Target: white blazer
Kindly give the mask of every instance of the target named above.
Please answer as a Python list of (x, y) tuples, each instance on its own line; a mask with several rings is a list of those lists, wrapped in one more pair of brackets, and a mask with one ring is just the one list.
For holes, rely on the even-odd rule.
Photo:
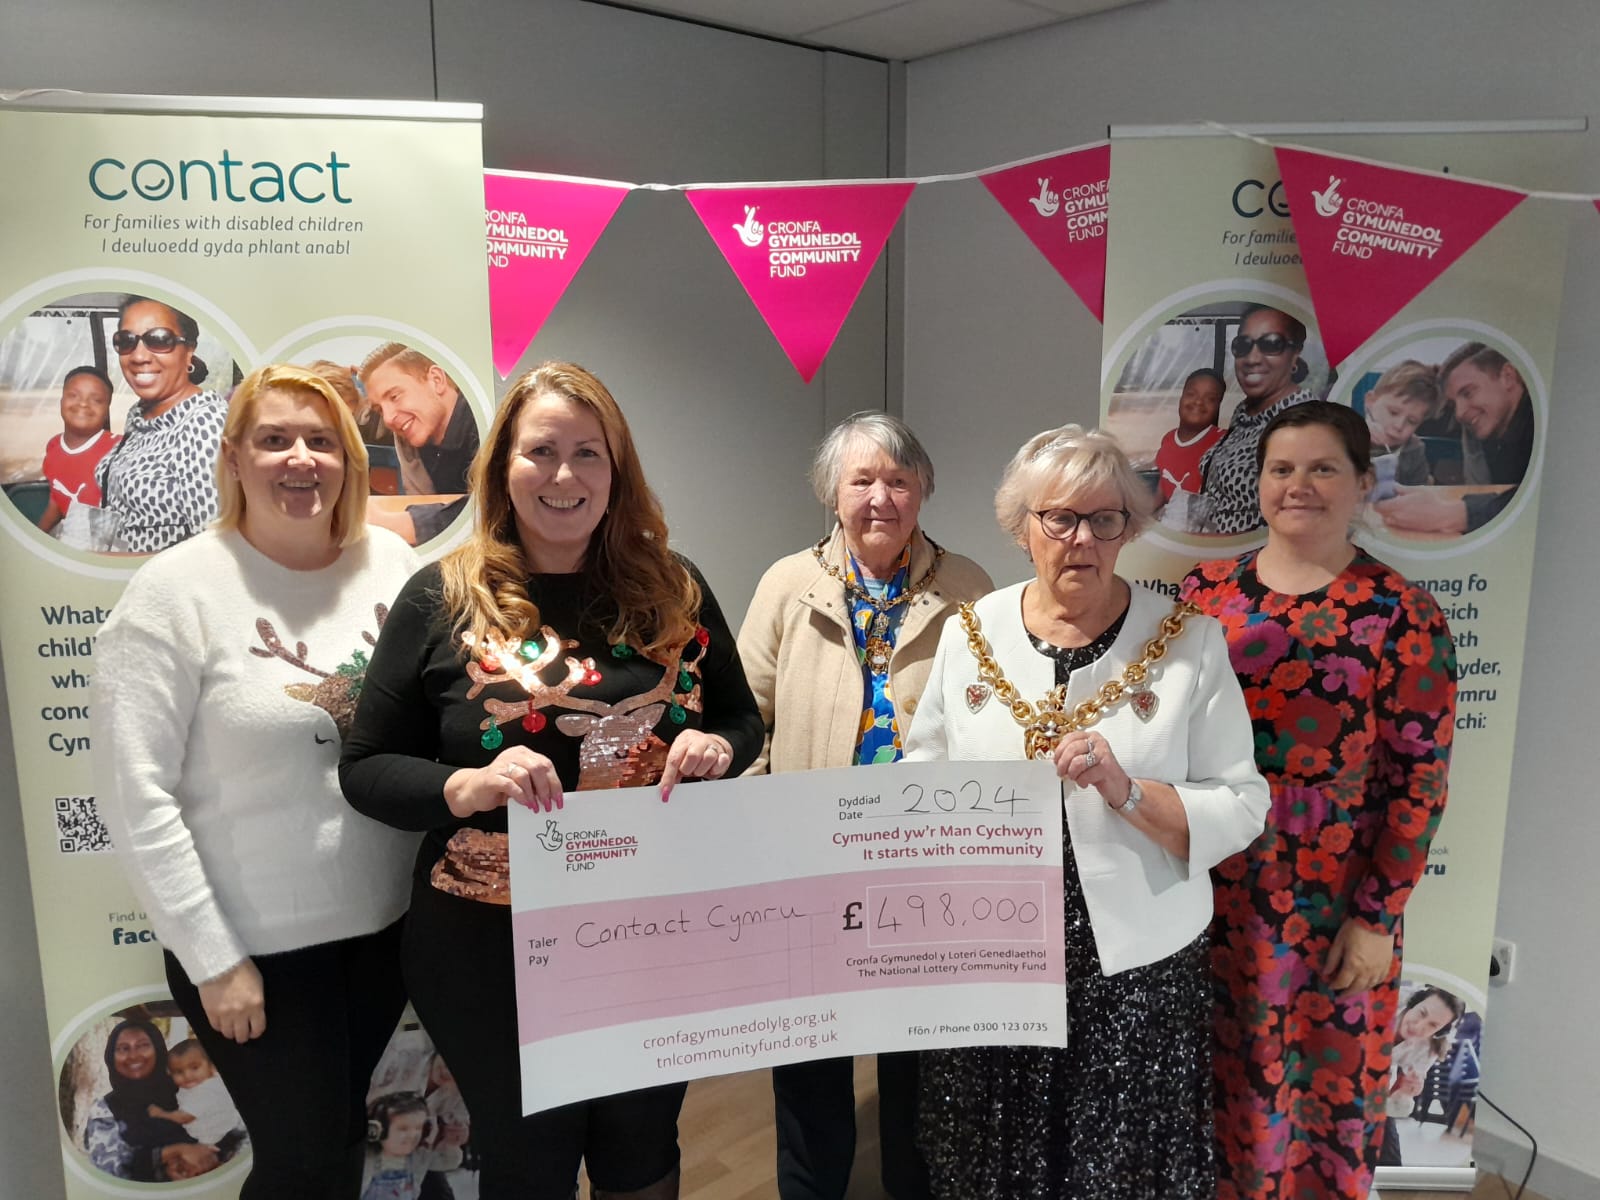
[[(1252, 729), (1221, 626), (1212, 617), (1193, 615), (1148, 677), (1159, 706), (1147, 723), (1123, 700), (1092, 727), (1105, 739), (1130, 777), (1174, 785), (1186, 811), (1191, 839), (1187, 862), (1170, 854), (1108, 807), (1098, 791), (1063, 782), (1064, 813), (1103, 970), (1108, 976), (1167, 957), (1192, 941), (1209, 923), (1214, 907), (1209, 868), (1248, 845), (1262, 831), (1269, 805), (1268, 785), (1255, 767)], [(976, 714), (968, 709), (967, 686), (978, 681), (977, 668), (958, 614), (945, 623), (922, 702), (905, 743), (905, 760), (1005, 760), (1022, 756), (1023, 728), (992, 694)], [(1024, 582), (993, 592), (977, 602), (976, 611), (993, 656), (1022, 697), (1036, 703), (1055, 685), (1055, 663), (1032, 647), (1021, 619)], [(1100, 660), (1073, 672), (1067, 694), (1067, 711), (1138, 660), (1172, 602), (1132, 584), (1132, 603), (1121, 633)]]

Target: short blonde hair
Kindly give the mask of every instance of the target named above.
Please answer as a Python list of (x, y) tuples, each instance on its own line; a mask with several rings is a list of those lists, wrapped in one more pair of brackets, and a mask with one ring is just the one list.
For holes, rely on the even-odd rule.
[(1408, 358), (1386, 370), (1370, 388), (1368, 395), (1373, 397), (1383, 394), (1391, 395), (1403, 402), (1414, 402), (1427, 406), (1426, 418), (1436, 417), (1442, 407), (1441, 378), (1438, 368)]
[(346, 548), (366, 535), (366, 508), (369, 495), (368, 454), (355, 419), (331, 383), (313, 370), (290, 364), (269, 364), (249, 373), (233, 392), (222, 433), (222, 449), (215, 468), (220, 510), (215, 526), (226, 531), (239, 528), (246, 506), (241, 483), (227, 467), (226, 447), (241, 446), (256, 421), (260, 398), (273, 391), (312, 396), (320, 400), (337, 432), (344, 456), (344, 479), (334, 507), (330, 533), (336, 545)]
[(356, 369), (327, 359), (318, 359), (306, 365), (309, 370), (327, 380), (339, 397), (359, 419), (366, 408), (366, 402), (356, 383)]
[(1128, 511), (1128, 539), (1138, 535), (1152, 520), (1154, 497), (1131, 467), (1119, 444), (1109, 435), (1097, 430), (1087, 431), (1074, 423), (1037, 433), (1021, 446), (1005, 469), (995, 496), (995, 511), (1000, 526), (1019, 545), (1027, 547), (1027, 523), (1042, 496), (1051, 492), (1071, 495), (1109, 483), (1119, 491), (1122, 507)]

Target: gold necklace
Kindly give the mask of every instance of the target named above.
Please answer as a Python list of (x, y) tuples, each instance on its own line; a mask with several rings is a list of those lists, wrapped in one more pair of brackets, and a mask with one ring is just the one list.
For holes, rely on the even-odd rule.
[(830, 534), (821, 539), (813, 548), (813, 553), (823, 571), (843, 584), (847, 596), (861, 600), (874, 609), (875, 614), (869, 628), (865, 654), (867, 666), (875, 676), (888, 670), (892, 649), (887, 639), (890, 612), (920, 595), (932, 582), (947, 551), (930, 538), (926, 538), (934, 550), (934, 560), (924, 575), (913, 585), (891, 600), (883, 601), (874, 597), (861, 585), (827, 562), (823, 552), (834, 535)]
[(987, 701), (989, 690), (1006, 705), (1015, 721), (1024, 727), (1024, 750), (1029, 759), (1049, 758), (1065, 735), (1091, 726), (1116, 704), (1126, 698), (1142, 721), (1148, 721), (1156, 711), (1159, 699), (1148, 688), (1149, 667), (1165, 656), (1169, 643), (1182, 634), (1187, 619), (1201, 611), (1192, 603), (1180, 602), (1160, 622), (1158, 635), (1146, 642), (1141, 658), (1125, 667), (1120, 678), (1103, 683), (1094, 697), (1080, 702), (1069, 715), (1064, 709), (1066, 686), (1053, 687), (1037, 705), (1020, 697), (993, 657), (971, 602), (962, 604), (958, 609), (971, 653), (977, 661), (980, 683), (968, 688), (967, 704), (974, 713)]

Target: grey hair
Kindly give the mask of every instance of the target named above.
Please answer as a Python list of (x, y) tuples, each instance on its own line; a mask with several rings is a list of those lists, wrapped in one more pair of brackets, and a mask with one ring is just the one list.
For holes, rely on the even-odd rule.
[(1129, 515), (1129, 539), (1146, 529), (1152, 518), (1155, 501), (1150, 489), (1139, 479), (1118, 443), (1109, 435), (1098, 430), (1087, 431), (1074, 423), (1034, 435), (1019, 449), (1005, 469), (995, 496), (995, 510), (1000, 527), (1020, 545), (1027, 546), (1027, 521), (1046, 492), (1073, 495), (1108, 483), (1115, 486)]
[(810, 473), (810, 478), (815, 494), (824, 507), (831, 509), (835, 507), (848, 451), (859, 441), (864, 441), (881, 450), (902, 469), (914, 473), (920, 482), (923, 499), (931, 497), (935, 487), (934, 466), (920, 441), (905, 422), (896, 416), (880, 411), (861, 411), (844, 418), (825, 436), (816, 453)]

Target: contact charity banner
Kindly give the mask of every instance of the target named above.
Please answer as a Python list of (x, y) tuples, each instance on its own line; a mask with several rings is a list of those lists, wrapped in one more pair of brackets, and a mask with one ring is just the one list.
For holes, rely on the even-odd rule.
[[(1448, 802), (1417, 887), (1405, 904), (1401, 1004), (1420, 1003), (1445, 1026), (1424, 1037), (1418, 1017), (1401, 1023), (1388, 1108), (1394, 1137), (1383, 1151), (1382, 1167), (1449, 1172), (1470, 1167), (1481, 1037), (1526, 627), (1543, 447), (1560, 422), (1549, 395), (1569, 211), (1507, 189), (1477, 189), (1448, 214), (1436, 202), (1441, 178), (1406, 193), (1371, 161), (1402, 157), (1407, 167), (1498, 179), (1548, 167), (1560, 150), (1506, 134), (1434, 134), (1316, 136), (1329, 153), (1369, 159), (1278, 170), (1282, 154), (1255, 140), (1223, 136), (1114, 136), (1102, 386), (1102, 424), (1119, 439), (1153, 493), (1157, 523), (1121, 555), (1121, 570), (1171, 594), (1197, 561), (1237, 558), (1266, 540), (1255, 454), (1262, 431), (1276, 412), (1314, 398), (1348, 406), (1364, 420), (1372, 441), (1373, 479), (1357, 514), (1356, 543), (1432, 593), (1450, 625), (1459, 662), (1458, 712), (1452, 728), (1408, 730), (1451, 747)], [(1323, 722), (1307, 715), (1300, 742), (1275, 748), (1287, 770), (1314, 768), (1323, 755), (1360, 752), (1352, 743), (1328, 748)], [(1292, 690), (1292, 676), (1275, 677), (1246, 692), (1258, 718), (1284, 703), (1337, 705), (1335, 694)], [(1334, 607), (1363, 603), (1358, 591), (1286, 599), (1298, 612), (1331, 622), (1319, 646), (1351, 636)], [(1322, 285), (1331, 271), (1345, 274), (1332, 319)], [(1309, 820), (1315, 805), (1304, 800), (1274, 820)], [(1376, 285), (1378, 254), (1404, 262)], [(1272, 1120), (1307, 1120), (1300, 1109)]]
[(1004, 167), (979, 175), (984, 186), (1097, 319), (1103, 320), (1110, 143), (1104, 142)]
[(550, 816), (513, 805), (510, 811), (512, 903), (525, 1112), (654, 1085), (814, 1059), (923, 1048), (1020, 1044), (1064, 1047), (1067, 1037), (1062, 932), (1061, 786), (1049, 763), (901, 763), (876, 769), (865, 791), (861, 772), (846, 768), (694, 784), (664, 807), (654, 787), (586, 794)]
[[(88, 698), (98, 631), (131, 575), (149, 555), (197, 533), (215, 514), (214, 466), (227, 398), (245, 373), (269, 361), (303, 364), (323, 373), (352, 408), (368, 447), (372, 496), (366, 515), (431, 554), (466, 526), (466, 471), (491, 408), (480, 126), (476, 106), (329, 106), (319, 115), (281, 115), (269, 102), (80, 98), (55, 111), (31, 105), (0, 107), (0, 163), (25, 184), (0, 193), (0, 625), (55, 1078), (11, 1081), (57, 1109), (68, 1197), (175, 1195), (232, 1198), (249, 1166), (249, 1141), (240, 1130), (206, 1133), (205, 1153), (157, 1170), (142, 1139), (203, 1141), (150, 1120), (110, 1120), (139, 1089), (111, 1036), (124, 1019), (144, 1020), (170, 1048), (191, 1035), (165, 987), (160, 945), (125, 882), (92, 793)], [(358, 663), (320, 658), (283, 628), (256, 649), (285, 659), (303, 680), (285, 690), (312, 703)], [(184, 413), (184, 435), (156, 443), (166, 412)]]
[(916, 185), (914, 182), (705, 186), (687, 188), (685, 196), (802, 379), (809, 383), (822, 365)]

